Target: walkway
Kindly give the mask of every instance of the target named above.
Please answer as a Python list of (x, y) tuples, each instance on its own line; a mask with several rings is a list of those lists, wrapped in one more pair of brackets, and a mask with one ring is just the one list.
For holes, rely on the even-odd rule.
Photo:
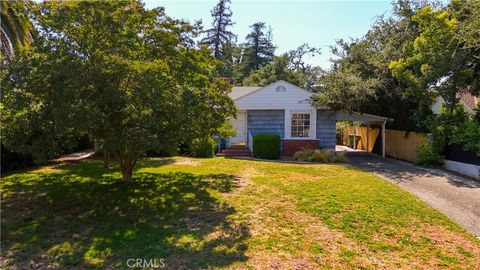
[(77, 152), (72, 153), (64, 155), (54, 160), (54, 162), (68, 162), (77, 161), (91, 157), (95, 152), (96, 151), (92, 148), (93, 149), (88, 149)]

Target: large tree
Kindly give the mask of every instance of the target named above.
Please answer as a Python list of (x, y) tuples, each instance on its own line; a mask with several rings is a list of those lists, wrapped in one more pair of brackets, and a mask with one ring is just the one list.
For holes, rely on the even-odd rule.
[[(79, 132), (91, 131), (104, 148), (116, 155), (124, 181), (131, 181), (135, 162), (149, 150), (164, 150), (199, 136), (211, 136), (234, 111), (233, 102), (227, 97), (231, 87), (226, 83), (213, 81), (211, 75), (217, 64), (208, 50), (195, 48), (193, 39), (198, 33), (198, 29), (188, 23), (169, 18), (161, 8), (146, 10), (139, 1), (128, 1), (76, 2), (45, 2), (37, 6), (35, 19), (40, 37), (34, 49), (24, 53), (14, 60), (4, 81), (5, 88), (2, 92), (2, 110), (3, 140), (7, 145), (26, 153), (42, 149), (41, 145), (50, 150), (35, 152), (37, 158), (47, 158), (55, 155), (59, 145), (66, 143)], [(17, 139), (26, 135), (34, 142), (28, 143)], [(195, 128), (201, 129), (200, 134)]]
[(412, 19), (415, 11), (423, 7), (424, 3), (415, 3), (410, 1), (402, 0), (396, 2), (393, 7), (394, 12), (393, 16), (387, 18), (381, 17), (377, 19), (372, 28), (364, 37), (349, 42), (340, 40), (333, 49), (334, 56), (332, 69), (318, 80), (321, 90), (314, 97), (314, 103), (319, 106), (328, 106), (337, 110), (357, 111), (387, 116), (395, 120), (389, 124), (391, 128), (406, 130), (426, 131), (426, 119), (431, 113), (429, 107), (431, 102), (424, 102), (413, 95), (409, 92), (407, 84), (393, 76), (388, 66), (391, 61), (406, 55), (402, 48), (417, 37), (418, 26)]
[(466, 90), (475, 95), (480, 94), (479, 86), (480, 66), (480, 61), (472, 55), (470, 48), (466, 48), (462, 42), (456, 38), (461, 26), (453, 15), (444, 9), (436, 10), (428, 6), (416, 12), (412, 19), (419, 27), (419, 33), (417, 37), (406, 45), (406, 55), (388, 64), (395, 77), (407, 83), (409, 90), (419, 98), (430, 100), (432, 96), (441, 95), (446, 102), (447, 112), (453, 110), (458, 100), (458, 93)]
[(212, 24), (212, 28), (205, 30), (206, 36), (202, 39), (200, 43), (205, 45), (211, 49), (215, 58), (222, 61), (225, 61), (227, 47), (235, 41), (236, 35), (232, 32), (227, 29), (233, 25), (231, 18), (232, 12), (229, 6), (230, 0), (220, 0), (217, 4), (211, 11), (211, 15), (213, 19)]
[(480, 14), (480, 5), (475, 1), (455, 1), (445, 8), (438, 8), (427, 6), (419, 10), (412, 16), (412, 20), (418, 24), (418, 34), (415, 39), (405, 45), (405, 55), (391, 62), (389, 66), (394, 76), (407, 84), (409, 92), (419, 100), (430, 101), (437, 96), (441, 96), (445, 102), (444, 107), (440, 115), (434, 118), (430, 125), (429, 130), (432, 134), (433, 142), (436, 149), (441, 152), (444, 146), (453, 143), (463, 145), (465, 149), (480, 153), (480, 146), (478, 142), (479, 124), (468, 119), (463, 111), (463, 107), (459, 105), (459, 97), (462, 92), (466, 91), (474, 95), (480, 95), (480, 48), (477, 41), (474, 32), (471, 27), (477, 25)]

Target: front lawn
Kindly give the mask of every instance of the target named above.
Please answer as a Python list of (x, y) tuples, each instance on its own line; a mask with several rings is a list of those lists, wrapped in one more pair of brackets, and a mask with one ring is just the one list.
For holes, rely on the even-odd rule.
[(102, 169), (100, 161), (89, 161), (78, 164), (52, 166), (10, 175), (1, 179), (2, 195), (1, 267), (22, 269), (71, 268), (115, 268), (128, 269), (127, 260), (134, 258), (163, 260), (167, 268), (259, 268), (304, 269), (329, 268), (454, 268), (474, 269), (480, 267), (480, 241), (464, 231), (446, 217), (401, 189), (371, 174), (342, 165), (324, 164), (308, 165), (215, 158), (211, 159), (177, 158), (149, 159), (139, 163), (134, 174), (135, 182), (123, 184), (118, 168)]

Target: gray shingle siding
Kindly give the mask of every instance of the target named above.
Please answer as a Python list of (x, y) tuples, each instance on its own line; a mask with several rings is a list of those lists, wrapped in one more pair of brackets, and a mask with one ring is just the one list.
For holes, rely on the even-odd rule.
[(249, 110), (247, 113), (247, 128), (250, 133), (254, 136), (258, 134), (274, 134), (279, 135), (282, 139), (284, 136), (284, 110)]
[(334, 111), (324, 110), (317, 110), (317, 115), (316, 130), (317, 128), (316, 136), (319, 140), (320, 148), (335, 148), (336, 142), (336, 120)]

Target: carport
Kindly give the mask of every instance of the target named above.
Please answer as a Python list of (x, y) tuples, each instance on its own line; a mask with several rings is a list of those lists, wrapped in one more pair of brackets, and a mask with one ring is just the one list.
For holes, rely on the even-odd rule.
[[(381, 116), (374, 115), (355, 112), (336, 112), (336, 121), (351, 121), (355, 124), (364, 124), (367, 126), (367, 130), (369, 130), (371, 124), (376, 124), (381, 126), (381, 141), (382, 139), (381, 148), (382, 156), (385, 157), (385, 151), (386, 153), (385, 146), (386, 145), (385, 126), (387, 121), (393, 121), (393, 119)], [(369, 132), (367, 132), (367, 138), (366, 142), (367, 146), (367, 149), (369, 149)], [(354, 146), (356, 145), (354, 142)]]

